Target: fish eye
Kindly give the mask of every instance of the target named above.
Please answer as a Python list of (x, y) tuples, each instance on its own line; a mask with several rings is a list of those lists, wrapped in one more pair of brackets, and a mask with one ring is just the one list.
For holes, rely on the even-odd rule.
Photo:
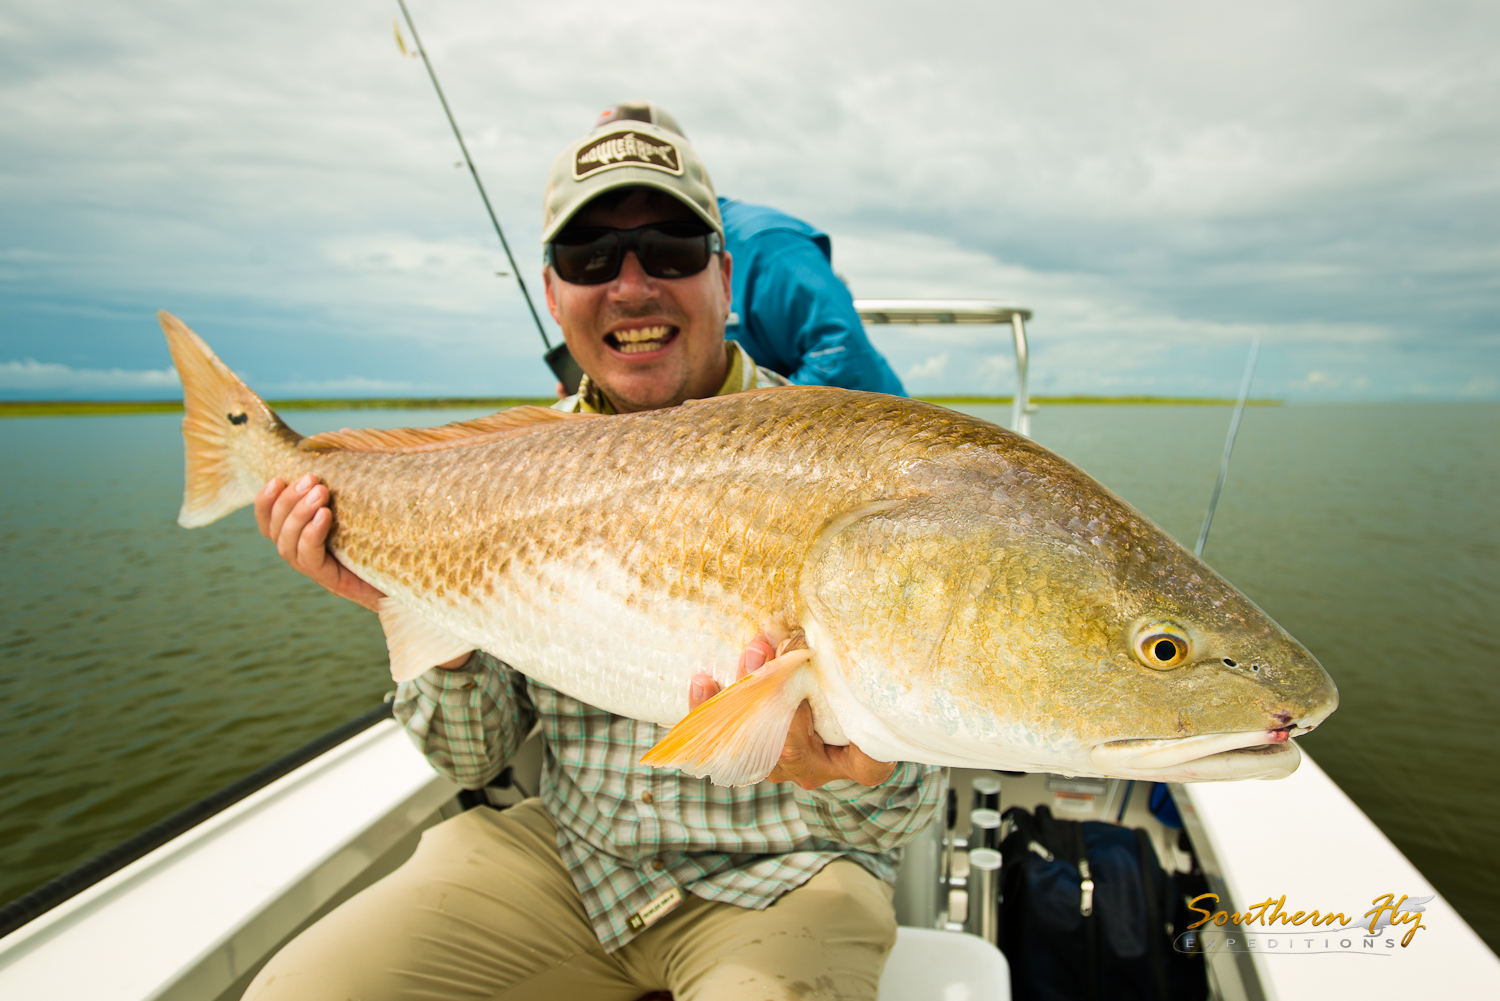
[(1184, 630), (1172, 623), (1166, 622), (1156, 622), (1144, 627), (1138, 634), (1134, 647), (1135, 656), (1146, 666), (1158, 670), (1169, 670), (1180, 666), (1187, 661), (1190, 653), (1190, 644)]

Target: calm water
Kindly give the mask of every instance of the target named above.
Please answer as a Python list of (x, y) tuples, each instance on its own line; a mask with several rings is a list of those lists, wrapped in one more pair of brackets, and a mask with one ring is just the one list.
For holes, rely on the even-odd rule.
[[(255, 532), (248, 511), (192, 533), (175, 526), (183, 463), (176, 415), (0, 420), (0, 547), (0, 705), (0, 901), (8, 900), (367, 708), (390, 688), (375, 618), (287, 571)], [(1248, 410), (1206, 557), (1318, 655), (1340, 685), (1343, 707), (1304, 746), (1490, 942), (1500, 947), (1500, 763), (1493, 737), (1500, 706), (1500, 405), (1304, 406)], [(1189, 545), (1194, 540), (1217, 468), (1228, 409), (1188, 407), (1052, 407), (1035, 415), (1035, 437), (1095, 474)], [(289, 423), (305, 433), (350, 426), (442, 423), (470, 412), (288, 413)], [(975, 408), (983, 416), (1004, 421), (1009, 408)]]

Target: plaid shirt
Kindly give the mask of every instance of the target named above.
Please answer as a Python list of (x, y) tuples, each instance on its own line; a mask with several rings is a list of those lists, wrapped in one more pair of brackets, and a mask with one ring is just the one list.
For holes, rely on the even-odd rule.
[[(894, 882), (900, 847), (932, 821), (947, 791), (947, 770), (903, 761), (884, 784), (870, 789), (852, 781), (838, 781), (808, 792), (788, 782), (727, 789), (675, 770), (640, 766), (639, 759), (668, 732), (666, 728), (602, 711), (530, 679), (482, 651), (461, 671), (432, 670), (398, 686), (394, 709), (413, 741), (440, 773), (467, 788), (480, 788), (497, 775), (538, 722), (545, 750), (540, 799), (557, 824), (559, 850), (605, 950), (615, 951), (680, 901), (682, 892), (760, 910), (808, 879), (830, 861), (846, 856), (886, 882)], [(758, 365), (737, 342), (726, 341), (731, 363), (719, 395), (788, 382)], [(585, 380), (579, 392), (554, 406), (566, 412), (613, 412), (607, 401)]]
[(497, 775), (538, 721), (545, 750), (540, 799), (557, 824), (559, 850), (605, 950), (615, 951), (675, 904), (674, 891), (759, 909), (807, 880), (833, 859), (846, 856), (886, 882), (894, 882), (899, 846), (916, 836), (936, 814), (947, 788), (947, 770), (903, 761), (880, 787), (839, 780), (811, 792), (783, 782), (728, 789), (674, 770), (645, 767), (637, 762), (669, 729), (600, 710), (532, 680), (482, 651), (461, 671), (432, 670), (398, 687), (394, 710), (415, 743), (439, 772), (466, 787), (478, 788)]

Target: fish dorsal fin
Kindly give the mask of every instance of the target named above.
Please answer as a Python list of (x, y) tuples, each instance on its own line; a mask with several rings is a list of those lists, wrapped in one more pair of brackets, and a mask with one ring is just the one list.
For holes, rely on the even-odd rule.
[(599, 415), (566, 413), (539, 406), (519, 406), (501, 412), (472, 420), (425, 428), (369, 429), (349, 429), (319, 434), (302, 439), (298, 447), (307, 451), (412, 452), (435, 450), (472, 442), (476, 439), (508, 432), (516, 432), (541, 427), (555, 421), (592, 417)]

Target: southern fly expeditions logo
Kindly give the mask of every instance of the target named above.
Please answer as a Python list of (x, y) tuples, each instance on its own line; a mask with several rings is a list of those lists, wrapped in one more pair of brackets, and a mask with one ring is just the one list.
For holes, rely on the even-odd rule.
[(1269, 898), (1242, 911), (1229, 912), (1218, 908), (1219, 895), (1207, 892), (1189, 901), (1189, 909), (1199, 916), (1173, 942), (1178, 952), (1257, 952), (1263, 954), (1342, 953), (1391, 956), (1396, 948), (1408, 948), (1418, 931), (1428, 927), (1422, 922), (1425, 906), (1435, 895), (1416, 897), (1387, 893), (1373, 899), (1357, 925), (1354, 918), (1339, 910), (1289, 910), (1286, 896)]
[(598, 170), (623, 166), (645, 166), (675, 174), (682, 174), (681, 158), (678, 149), (670, 142), (655, 143), (632, 131), (609, 135), (581, 148), (575, 156), (574, 178), (579, 180)]

